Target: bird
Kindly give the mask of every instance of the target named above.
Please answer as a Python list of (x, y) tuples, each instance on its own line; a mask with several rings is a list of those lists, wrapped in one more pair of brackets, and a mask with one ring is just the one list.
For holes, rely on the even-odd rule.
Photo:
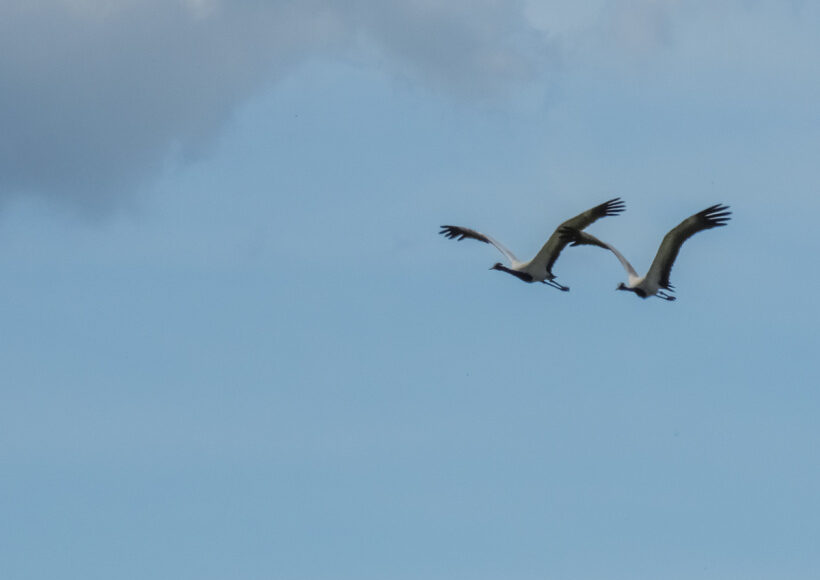
[(570, 239), (558, 233), (562, 227), (571, 228), (578, 231), (585, 228), (602, 217), (619, 215), (625, 208), (625, 203), (619, 198), (614, 198), (588, 210), (562, 223), (553, 233), (537, 254), (528, 262), (520, 262), (513, 253), (495, 239), (472, 229), (450, 225), (442, 225), (439, 233), (449, 239), (456, 239), (460, 241), (466, 238), (473, 239), (495, 246), (509, 262), (509, 268), (498, 261), (489, 269), (506, 272), (527, 283), (541, 282), (562, 291), (569, 291), (569, 287), (562, 285), (555, 281), (556, 276), (552, 272), (552, 268), (562, 250), (570, 243)]
[(687, 218), (666, 234), (646, 275), (641, 278), (629, 262), (616, 248), (592, 235), (570, 226), (560, 228), (559, 234), (573, 246), (582, 245), (593, 245), (609, 250), (618, 258), (628, 275), (627, 283), (620, 282), (616, 289), (631, 292), (644, 299), (654, 295), (668, 301), (673, 301), (677, 298), (667, 293), (674, 292), (674, 287), (670, 282), (670, 275), (673, 264), (684, 242), (698, 232), (726, 225), (730, 218), (729, 205), (715, 204)]

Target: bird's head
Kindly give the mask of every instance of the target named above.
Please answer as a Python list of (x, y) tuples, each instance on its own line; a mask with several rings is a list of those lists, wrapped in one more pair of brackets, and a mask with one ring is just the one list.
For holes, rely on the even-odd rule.
[(497, 262), (489, 269), (492, 270), (502, 270), (503, 268), (503, 264), (499, 262)]
[(616, 288), (616, 290), (629, 290), (629, 289), (622, 281)]

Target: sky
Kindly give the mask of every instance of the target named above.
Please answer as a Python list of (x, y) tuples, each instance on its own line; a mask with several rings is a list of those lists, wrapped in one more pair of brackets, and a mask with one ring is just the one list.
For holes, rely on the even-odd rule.
[[(820, 128), (820, 6), (814, 2), (761, 0), (462, 1), (192, 0), (5, 0), (0, 6), (0, 318), (0, 516), (0, 577), (19, 579), (608, 579), (814, 579), (820, 567), (820, 454), (817, 274)], [(717, 202), (732, 206), (729, 226), (700, 233), (684, 245), (671, 276), (679, 298), (673, 303), (613, 291), (625, 274), (616, 259), (596, 247), (567, 248), (553, 268), (567, 294), (487, 269), (501, 257), (492, 247), (469, 240), (457, 243), (436, 235), (441, 223), (468, 226), (497, 237), (524, 259), (534, 254), (558, 223), (612, 197), (622, 197), (628, 210), (589, 227), (645, 272), (664, 234), (684, 218)]]

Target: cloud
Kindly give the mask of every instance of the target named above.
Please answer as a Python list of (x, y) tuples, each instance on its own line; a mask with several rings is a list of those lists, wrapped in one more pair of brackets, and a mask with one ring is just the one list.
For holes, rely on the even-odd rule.
[(671, 13), (678, 3), (676, 0), (642, 0), (637, 2), (611, 4), (607, 20), (608, 33), (611, 37), (610, 43), (632, 54), (644, 54), (653, 52), (669, 45), (671, 40)]
[(121, 0), (115, 4), (104, 0), (4, 0), (0, 8), (0, 201), (16, 196), (37, 195), (98, 211), (117, 205), (141, 184), (160, 173), (172, 153), (183, 159), (202, 155), (238, 105), (309, 57), (340, 54), (371, 60), (391, 71), (457, 95), (503, 94), (508, 86), (538, 77), (548, 50), (543, 35), (530, 26), (521, 3), (492, 0), (438, 2), (431, 0), (352, 0), (343, 6), (330, 0), (230, 0)]
[(524, 14), (524, 4), (513, 2), (452, 0), (446, 3), (433, 0), (412, 0), (393, 3), (370, 2), (362, 12), (364, 28), (393, 66), (455, 91), (485, 93), (539, 76), (539, 67), (543, 66), (547, 52), (545, 36), (534, 29)]
[(668, 47), (672, 42), (672, 24), (681, 11), (681, 2), (677, 0), (592, 0), (582, 3), (545, 2), (541, 0), (527, 0), (526, 13), (537, 28), (548, 30), (567, 45), (567, 49), (574, 53), (585, 52), (596, 58), (626, 60), (640, 59)]
[(710, 74), (721, 68), (730, 72), (736, 68), (754, 70), (756, 74), (776, 77), (785, 69), (799, 69), (811, 78), (818, 61), (804, 56), (816, 48), (816, 22), (819, 14), (818, 4), (801, 0), (726, 0), (722, 2), (683, 2), (679, 0), (592, 0), (582, 3), (564, 3), (546, 0), (526, 0), (526, 14), (534, 28), (549, 32), (560, 45), (565, 63), (576, 70), (592, 63), (597, 70), (621, 70), (649, 63), (661, 63), (662, 68), (680, 62), (689, 77), (693, 72)]

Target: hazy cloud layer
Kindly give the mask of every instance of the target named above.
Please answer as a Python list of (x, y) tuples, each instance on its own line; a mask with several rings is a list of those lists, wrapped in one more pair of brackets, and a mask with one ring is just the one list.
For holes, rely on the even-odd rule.
[(778, 91), (814, 100), (819, 83), (805, 84), (806, 79), (818, 78), (814, 24), (818, 15), (817, 5), (795, 0), (789, 2), (733, 0), (720, 4), (671, 0), (595, 0), (576, 4), (549, 0), (351, 0), (343, 4), (329, 0), (40, 0), (5, 0), (0, 3), (0, 202), (16, 196), (36, 195), (99, 211), (116, 204), (172, 162), (202, 155), (238, 105), (300, 63), (314, 56), (354, 58), (460, 98), (499, 97), (527, 83), (551, 78), (558, 48), (564, 66), (588, 74), (634, 70), (677, 92), (732, 91), (737, 100)]
[(239, 0), (122, 0), (114, 4), (101, 0), (5, 0), (0, 7), (0, 199), (37, 194), (96, 209), (108, 207), (161, 169), (170, 156), (196, 156), (206, 147), (239, 103), (301, 61), (314, 55), (343, 53), (380, 62), (392, 72), (415, 78), (456, 94), (504, 93), (505, 86), (538, 76), (548, 50), (543, 35), (530, 26), (521, 3), (489, 0), (440, 2), (432, 0), (389, 1), (357, 0), (342, 5), (328, 0), (277, 1)]

